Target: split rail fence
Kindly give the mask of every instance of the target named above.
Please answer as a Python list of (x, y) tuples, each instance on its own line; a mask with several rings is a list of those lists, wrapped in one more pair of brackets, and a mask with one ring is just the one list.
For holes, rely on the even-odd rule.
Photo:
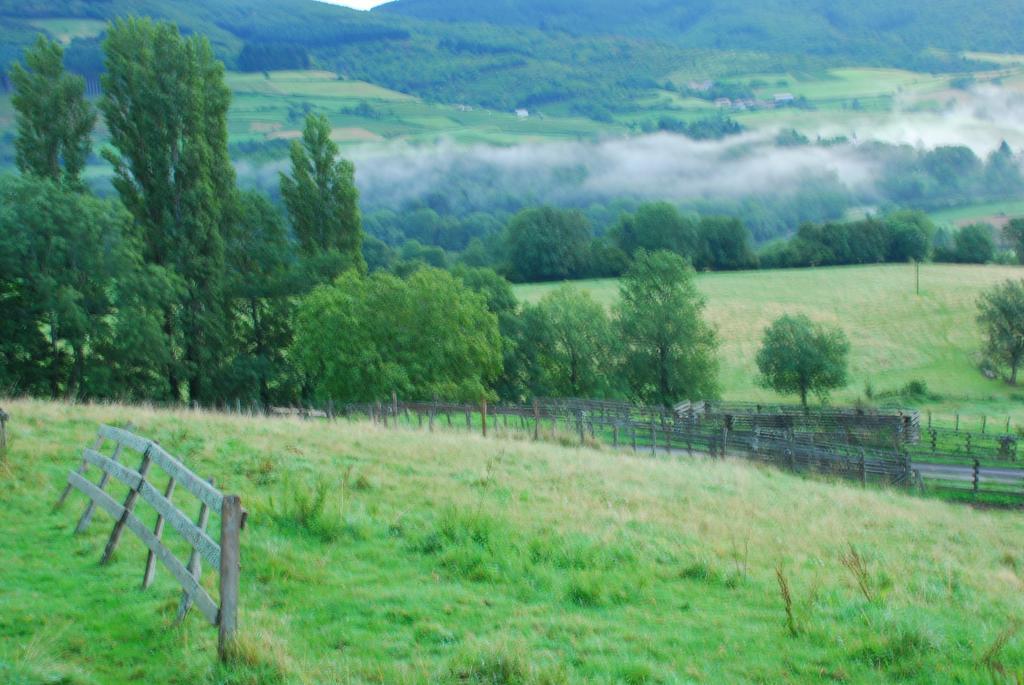
[[(149, 550), (141, 585), (145, 590), (154, 582), (158, 560), (171, 574), (182, 588), (176, 622), (183, 621), (193, 604), (211, 624), (218, 627), (218, 652), (222, 661), (226, 658), (237, 629), (240, 571), (240, 532), (244, 528), (247, 515), (238, 496), (224, 494), (194, 473), (155, 442), (124, 429), (103, 425), (91, 447), (84, 449), (80, 468), (69, 472), (67, 485), (54, 507), (60, 508), (74, 489), (87, 496), (88, 502), (76, 525), (75, 534), (87, 531), (97, 507), (105, 511), (116, 521), (101, 558), (101, 564), (107, 564), (112, 558), (126, 530), (135, 534)], [(187, 542), (190, 549), (188, 561), (183, 564), (165, 544), (161, 537), (167, 523)], [(195, 522), (171, 501), (179, 485), (199, 502)], [(212, 598), (201, 583), (203, 560), (219, 571), (219, 603)], [(135, 508), (140, 499), (157, 513), (155, 527), (151, 531), (137, 515)], [(106, 490), (113, 478), (129, 490), (123, 502), (119, 503)], [(166, 473), (167, 481), (162, 491), (155, 486), (151, 472), (154, 466)], [(208, 533), (210, 520), (213, 515), (219, 516), (220, 530), (216, 540)], [(142, 456), (139, 466), (133, 469), (124, 460), (130, 451)], [(100, 479), (95, 483), (85, 478), (91, 469), (99, 470)], [(107, 441), (114, 445), (109, 457), (101, 451)]]

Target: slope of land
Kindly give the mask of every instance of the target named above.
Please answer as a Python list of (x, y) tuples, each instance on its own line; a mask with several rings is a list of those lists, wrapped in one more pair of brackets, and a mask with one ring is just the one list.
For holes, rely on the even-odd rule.
[[(700, 274), (697, 283), (707, 299), (707, 317), (720, 331), (721, 384), (726, 398), (735, 400), (774, 399), (778, 396), (757, 386), (755, 357), (764, 327), (783, 313), (801, 313), (844, 329), (852, 342), (850, 384), (834, 398), (849, 402), (864, 396), (868, 383), (875, 394), (896, 390), (912, 380), (923, 380), (934, 395), (913, 400), (938, 411), (1011, 416), (1019, 423), (1024, 421), (1024, 389), (986, 378), (980, 371), (981, 334), (975, 322), (977, 298), (982, 290), (1007, 279), (1024, 279), (1024, 268), (1012, 267), (927, 264), (921, 267), (921, 296), (915, 294), (915, 270), (911, 264)], [(578, 282), (572, 285), (590, 291), (595, 298), (609, 306), (619, 297), (616, 280)], [(557, 284), (517, 286), (517, 296), (526, 301), (536, 301)]]
[[(808, 481), (730, 461), (672, 461), (461, 434), (391, 431), (365, 424), (325, 424), (149, 410), (122, 406), (71, 406), (33, 401), (4, 402), (11, 416), (11, 450), (0, 470), (0, 569), (0, 681), (20, 683), (472, 683), (979, 682), (986, 679), (984, 656), (1010, 670), (1024, 667), (1024, 645), (1007, 631), (1024, 608), (1024, 559), (1019, 548), (1024, 523), (1018, 514), (975, 511), (902, 495)], [(179, 592), (164, 570), (146, 593), (138, 590), (145, 553), (129, 535), (109, 567), (96, 564), (111, 522), (101, 513), (85, 536), (73, 537), (81, 496), (56, 513), (49, 509), (99, 422), (129, 422), (228, 492), (239, 493), (252, 516), (242, 538), (242, 662), (227, 668), (213, 666), (215, 632), (193, 614), (182, 628), (171, 627)], [(325, 513), (303, 526), (295, 514), (296, 490), (319, 480), (328, 492)], [(852, 544), (865, 562), (865, 592), (841, 560)], [(781, 569), (793, 598), (793, 634), (788, 628), (775, 570)], [(1010, 636), (1001, 650), (989, 650), (1002, 633)]]

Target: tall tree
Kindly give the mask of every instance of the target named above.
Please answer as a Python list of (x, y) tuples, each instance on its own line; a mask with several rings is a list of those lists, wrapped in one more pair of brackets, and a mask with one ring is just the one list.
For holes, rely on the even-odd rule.
[(1024, 264), (1024, 219), (1013, 219), (1005, 226), (1003, 231), (1005, 240), (1013, 247), (1019, 263)]
[(131, 279), (137, 267), (137, 249), (132, 238), (130, 218), (117, 202), (102, 200), (72, 190), (47, 179), (29, 177), (0, 179), (0, 240), (0, 333), (0, 380), (19, 390), (71, 397), (107, 394), (84, 383), (101, 349), (110, 349), (111, 327), (118, 309), (119, 279)]
[(284, 352), (292, 341), (293, 298), (300, 290), (296, 277), (294, 246), (288, 235), (282, 216), (266, 197), (256, 192), (245, 192), (240, 196), (239, 219), (227, 242), (227, 259), (229, 271), (227, 289), (233, 313), (234, 336), (236, 351), (225, 381), (227, 392), (236, 398), (256, 399), (265, 407), (275, 401), (290, 402), (296, 393), (295, 380)]
[(759, 381), (762, 386), (780, 393), (795, 393), (799, 395), (802, 406), (807, 409), (809, 393), (817, 394), (822, 400), (826, 399), (830, 390), (844, 386), (847, 381), (847, 362), (850, 345), (842, 330), (816, 324), (804, 315), (786, 315), (777, 319), (765, 330), (761, 348), (757, 354), (756, 360), (760, 375)]
[(318, 287), (303, 300), (298, 309), (292, 354), (304, 372), (314, 381), (316, 395), (349, 401), (370, 401), (388, 397), (392, 391), (407, 399), (428, 400), (435, 396), (474, 402), (493, 395), (489, 389), (502, 368), (501, 343), (496, 317), (488, 310), (483, 296), (468, 289), (461, 281), (445, 271), (423, 267), (404, 280), (378, 271), (367, 278), (350, 269), (332, 283)]
[(77, 188), (81, 186), (81, 174), (91, 150), (91, 133), (96, 121), (96, 114), (85, 98), (85, 80), (64, 70), (63, 49), (59, 44), (40, 35), (34, 46), (25, 51), (24, 66), (15, 62), (9, 74), (15, 90), (11, 100), (16, 112), (16, 130), (15, 145), (17, 166), (23, 173), (45, 178)]
[(697, 290), (693, 271), (679, 255), (665, 251), (650, 253), (640, 250), (620, 286), (621, 297), (617, 309), (617, 323), (623, 345), (625, 372), (633, 393), (640, 401), (667, 405), (689, 398), (715, 398), (718, 393), (717, 370), (718, 372), (716, 332), (703, 320), (704, 299)]
[(1016, 385), (1019, 367), (1024, 363), (1024, 280), (1021, 281), (1007, 281), (984, 292), (978, 302), (978, 321), (982, 328), (986, 341), (986, 351), (995, 362), (1006, 366), (1009, 370), (1009, 384)]
[(223, 288), (225, 266), (224, 231), (232, 222), (236, 207), (235, 176), (227, 151), (227, 113), (231, 95), (224, 82), (224, 67), (215, 57), (207, 39), (196, 36), (183, 38), (173, 24), (134, 18), (114, 22), (104, 43), (106, 72), (103, 78), (104, 95), (101, 105), (114, 147), (103, 152), (115, 169), (114, 185), (142, 232), (145, 260), (164, 269), (178, 279), (179, 297), (164, 310), (164, 332), (173, 353), (165, 369), (172, 400), (182, 399), (185, 389), (190, 400), (209, 400), (215, 393), (206, 383), (222, 360), (226, 325)]
[(282, 195), (303, 255), (318, 262), (328, 278), (349, 268), (355, 268), (363, 274), (367, 269), (362, 253), (362, 227), (354, 176), (354, 166), (350, 161), (339, 158), (339, 148), (332, 140), (330, 123), (324, 115), (310, 114), (306, 119), (301, 141), (293, 141), (290, 152), (292, 167), (291, 176), (281, 175), (280, 183)]
[(513, 217), (506, 228), (505, 245), (509, 257), (511, 277), (516, 280), (527, 281), (543, 281), (562, 280), (579, 275), (588, 261), (589, 226), (584, 215), (580, 211), (542, 207), (521, 211)]
[(532, 321), (530, 334), (535, 343), (532, 358), (540, 374), (541, 390), (545, 395), (590, 398), (608, 396), (613, 387), (616, 340), (607, 311), (587, 292), (565, 285), (545, 296), (526, 316)]

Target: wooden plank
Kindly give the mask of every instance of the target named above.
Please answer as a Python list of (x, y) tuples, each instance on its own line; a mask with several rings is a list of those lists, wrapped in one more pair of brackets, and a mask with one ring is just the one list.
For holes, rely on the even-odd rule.
[(185, 488), (201, 501), (206, 503), (213, 511), (220, 513), (223, 501), (223, 494), (196, 475), (179, 461), (168, 453), (158, 444), (152, 442), (151, 456), (156, 463), (173, 478), (177, 481), (178, 485)]
[[(151, 585), (155, 577), (156, 563), (156, 555), (151, 549), (147, 556), (147, 560), (142, 585), (142, 589), (148, 589)], [(157, 540), (161, 542), (165, 521), (165, 517), (158, 514), (153, 533)], [(175, 489), (176, 482), (173, 478), (169, 480), (164, 496), (169, 503)]]
[(101, 425), (97, 433), (103, 437), (120, 443), (127, 447), (140, 453), (144, 453), (152, 443), (149, 439), (137, 435), (127, 430), (121, 429), (107, 425)]
[[(53, 508), (55, 510), (60, 509), (65, 502), (73, 487), (69, 481)], [(102, 436), (98, 436), (94, 441), (92, 448), (94, 450), (99, 450), (102, 446), (104, 439)], [(82, 475), (87, 471), (88, 464), (83, 460), (77, 472)]]
[(69, 485), (78, 490), (87, 496), (101, 508), (108, 512), (114, 519), (119, 519), (124, 513), (124, 508), (105, 492), (76, 472), (70, 471), (68, 479)]
[(138, 488), (142, 480), (141, 475), (136, 471), (98, 452), (88, 448), (83, 451), (83, 457), (85, 461), (99, 468), (109, 475), (111, 475), (132, 489)]
[[(100, 561), (101, 565), (108, 563), (112, 557), (122, 535), (128, 519), (131, 515), (139, 495), (139, 490), (133, 489), (128, 494), (123, 505), (124, 512), (121, 517), (115, 524)], [(148, 448), (144, 453), (138, 472), (144, 482), (152, 463)]]
[[(83, 512), (74, 532), (80, 534), (86, 530), (90, 524), (95, 510), (95, 506), (94, 502), (90, 501)], [(106, 469), (102, 469), (103, 473), (98, 484), (99, 489), (105, 490), (110, 477), (110, 473)], [(109, 459), (103, 456), (115, 465), (123, 449), (122, 445), (118, 442), (112, 455)], [(88, 463), (89, 459), (88, 452), (99, 455), (95, 450), (87, 450), (83, 455), (84, 462)]]
[(166, 498), (162, 495), (148, 482), (143, 482), (139, 491), (142, 498), (154, 508), (193, 547), (198, 550), (207, 561), (215, 566), (220, 565), (221, 551), (218, 544), (183, 514)]
[[(201, 555), (194, 547), (191, 551), (187, 569), (198, 582), (201, 575)], [(192, 597), (184, 590), (175, 621), (175, 625), (181, 623), (187, 615), (192, 603)], [(200, 530), (205, 532), (208, 526), (210, 509), (207, 504), (201, 502), (197, 524)]]
[(214, 626), (217, 621), (217, 609), (216, 605), (205, 590), (170, 551), (160, 543), (149, 529), (137, 518), (129, 512), (125, 518), (127, 527), (139, 537), (173, 575), (185, 591), (189, 592), (196, 605)]
[(147, 547), (172, 573), (193, 601), (214, 626), (217, 622), (217, 607), (208, 594), (185, 568), (157, 539), (145, 526), (142, 522), (106, 493), (77, 473), (71, 471), (68, 481), (76, 488), (91, 498), (103, 509), (116, 519), (124, 519), (127, 527), (138, 536)]

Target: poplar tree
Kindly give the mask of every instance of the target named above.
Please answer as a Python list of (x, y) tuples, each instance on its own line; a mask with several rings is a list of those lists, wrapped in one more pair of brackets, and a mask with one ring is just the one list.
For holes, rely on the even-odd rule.
[(352, 162), (339, 158), (339, 147), (332, 141), (330, 123), (324, 115), (310, 114), (306, 118), (301, 141), (293, 141), (291, 147), (291, 177), (282, 173), (280, 181), (281, 193), (303, 256), (315, 263), (320, 276), (328, 279), (349, 268), (365, 273), (366, 266), (362, 253), (362, 228)]
[(16, 164), (22, 173), (48, 179), (76, 189), (82, 184), (80, 178), (91, 149), (91, 133), (97, 116), (85, 97), (85, 81), (80, 77), (66, 72), (63, 63), (63, 49), (59, 44), (40, 35), (35, 44), (24, 53), (24, 65), (15, 62), (9, 73), (14, 89), (12, 103), (16, 112)]
[(113, 147), (103, 151), (115, 170), (113, 183), (141, 232), (146, 262), (166, 269), (176, 279), (177, 297), (163, 309), (164, 331), (172, 353), (165, 369), (172, 400), (182, 399), (207, 400), (215, 395), (205, 383), (222, 359), (228, 319), (224, 300), (225, 228), (231, 224), (236, 207), (235, 176), (227, 151), (227, 115), (231, 94), (224, 82), (224, 66), (215, 59), (209, 42), (201, 36), (182, 37), (175, 24), (132, 18), (114, 22), (104, 44), (106, 73), (103, 77), (104, 96), (100, 106), (108, 126)]

